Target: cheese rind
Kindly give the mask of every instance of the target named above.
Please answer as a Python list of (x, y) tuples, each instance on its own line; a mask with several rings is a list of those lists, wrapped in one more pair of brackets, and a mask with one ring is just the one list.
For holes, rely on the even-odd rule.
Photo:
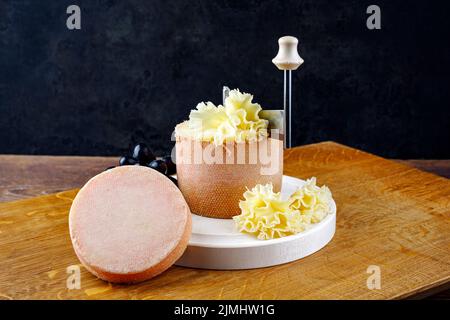
[(191, 216), (189, 208), (178, 188), (166, 177), (154, 170), (138, 166), (124, 166), (106, 171), (92, 178), (79, 192), (73, 202), (69, 216), (69, 226), (72, 243), (78, 258), (89, 271), (100, 278), (112, 282), (139, 282), (150, 278), (162, 272), (172, 265), (183, 253), (188, 243), (191, 231)]
[[(177, 177), (179, 186), (192, 212), (199, 215), (214, 218), (224, 218), (229, 219), (240, 213), (239, 202), (245, 190), (259, 184), (271, 183), (275, 191), (281, 191), (283, 168), (283, 142), (277, 139), (268, 138), (258, 142), (233, 143), (219, 146), (206, 142), (201, 142), (184, 138), (176, 138)], [(261, 157), (258, 150), (266, 150)]]

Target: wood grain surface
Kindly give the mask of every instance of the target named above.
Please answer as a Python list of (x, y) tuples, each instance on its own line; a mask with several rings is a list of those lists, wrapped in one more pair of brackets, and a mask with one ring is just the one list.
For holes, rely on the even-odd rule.
[[(305, 179), (316, 175), (319, 184), (327, 184), (331, 189), (338, 206), (336, 235), (329, 245), (315, 254), (295, 262), (279, 266), (252, 270), (232, 271), (201, 270), (174, 266), (158, 277), (137, 285), (112, 285), (97, 279), (81, 267), (81, 289), (67, 290), (67, 267), (74, 265), (80, 266), (71, 246), (68, 234), (67, 215), (76, 190), (66, 191), (34, 198), (0, 204), (0, 299), (122, 299), (308, 299), (389, 299), (422, 296), (447, 288), (450, 278), (450, 183), (448, 179), (418, 170), (402, 163), (391, 161), (331, 142), (327, 142), (288, 150), (285, 154), (285, 174)], [(80, 186), (90, 177), (116, 162), (118, 158), (2, 156), (0, 167), (0, 200), (11, 200)], [(369, 290), (366, 285), (369, 265), (378, 265), (381, 270), (381, 289)]]

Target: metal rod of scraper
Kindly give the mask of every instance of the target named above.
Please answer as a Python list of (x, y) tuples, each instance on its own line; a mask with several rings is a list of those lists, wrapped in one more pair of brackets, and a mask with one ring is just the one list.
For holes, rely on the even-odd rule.
[(292, 145), (292, 120), (291, 122), (292, 114), (292, 70), (296, 70), (304, 61), (299, 55), (297, 50), (298, 40), (297, 38), (290, 36), (285, 36), (278, 39), (279, 49), (276, 57), (271, 61), (276, 65), (278, 69), (284, 71), (284, 92), (283, 96), (284, 112), (284, 143), (285, 147), (290, 148)]
[(292, 145), (292, 101), (292, 71), (290, 70), (288, 71), (289, 75), (289, 83), (288, 87), (289, 93), (289, 111), (288, 122), (289, 120), (288, 129), (288, 134), (289, 144), (286, 146), (291, 149)]
[(222, 94), (223, 106), (225, 106), (225, 101), (227, 97), (228, 97), (230, 92), (230, 88), (226, 86), (223, 86)]
[(287, 97), (287, 70), (282, 71), (284, 75), (283, 94), (283, 103), (284, 117), (283, 121), (284, 137), (284, 145), (285, 147), (289, 147), (287, 143), (288, 141), (287, 135), (286, 133), (291, 131), (288, 127), (289, 124), (287, 120), (290, 118), (288, 112), (287, 113), (288, 108)]

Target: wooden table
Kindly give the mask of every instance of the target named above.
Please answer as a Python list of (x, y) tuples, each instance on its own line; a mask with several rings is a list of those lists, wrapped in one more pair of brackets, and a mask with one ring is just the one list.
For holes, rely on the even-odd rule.
[[(22, 235), (29, 241), (42, 241), (42, 250), (55, 250), (56, 256), (49, 257), (48, 266), (32, 269), (30, 265), (42, 258), (37, 251), (30, 257), (18, 256), (22, 250), (19, 237), (2, 244), (2, 222), (7, 228), (15, 211), (31, 203), (29, 199), (13, 203), (0, 203), (0, 298), (146, 298), (151, 299), (190, 298), (235, 299), (348, 298), (375, 299), (435, 296), (442, 298), (450, 297), (449, 283), (450, 275), (450, 236), (443, 221), (450, 222), (450, 181), (415, 169), (411, 166), (450, 178), (450, 161), (416, 160), (389, 161), (330, 141), (291, 149), (285, 152), (285, 174), (305, 178), (317, 175), (319, 184), (327, 184), (331, 189), (338, 205), (338, 219), (336, 236), (326, 248), (303, 260), (280, 266), (255, 270), (231, 271), (198, 270), (179, 267), (173, 267), (162, 275), (143, 284), (130, 286), (108, 285), (82, 270), (83, 290), (65, 290), (66, 275), (63, 260), (76, 262), (72, 251), (53, 249), (41, 234), (32, 234), (32, 224), (28, 233)], [(92, 176), (117, 163), (118, 157), (73, 157), (0, 155), (0, 201), (4, 202), (40, 196), (80, 187)], [(40, 205), (54, 206), (60, 217), (61, 232), (66, 232), (67, 199), (74, 196), (74, 192), (39, 198)], [(372, 264), (379, 265), (382, 272), (382, 290), (368, 290), (366, 286), (367, 273), (364, 267)], [(423, 220), (422, 225), (408, 225), (400, 213), (407, 208), (417, 220)], [(371, 232), (371, 224), (385, 224), (385, 231)], [(367, 240), (355, 243), (353, 235), (367, 234)], [(65, 237), (56, 241), (55, 246), (69, 246)], [(390, 243), (371, 243), (371, 237), (382, 239)], [(387, 214), (398, 215), (397, 220), (382, 219)], [(22, 261), (23, 266), (11, 268), (14, 261)], [(422, 209), (431, 209), (431, 215), (422, 213)], [(299, 282), (299, 275), (310, 274)], [(366, 213), (374, 208), (384, 211)], [(390, 206), (396, 198), (395, 207)], [(397, 202), (401, 198), (404, 204)], [(416, 233), (418, 238), (412, 239)]]

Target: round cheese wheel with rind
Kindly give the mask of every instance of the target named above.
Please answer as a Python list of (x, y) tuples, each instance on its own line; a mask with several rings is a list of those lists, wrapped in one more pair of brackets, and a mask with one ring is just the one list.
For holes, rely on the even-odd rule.
[(139, 166), (122, 166), (104, 172), (92, 178), (78, 193), (70, 209), (69, 220), (70, 235), (75, 252), (82, 264), (92, 273), (103, 280), (115, 283), (134, 283), (149, 279), (166, 270), (182, 255), (187, 246), (191, 232), (191, 212), (180, 190), (167, 177), (152, 169)]

